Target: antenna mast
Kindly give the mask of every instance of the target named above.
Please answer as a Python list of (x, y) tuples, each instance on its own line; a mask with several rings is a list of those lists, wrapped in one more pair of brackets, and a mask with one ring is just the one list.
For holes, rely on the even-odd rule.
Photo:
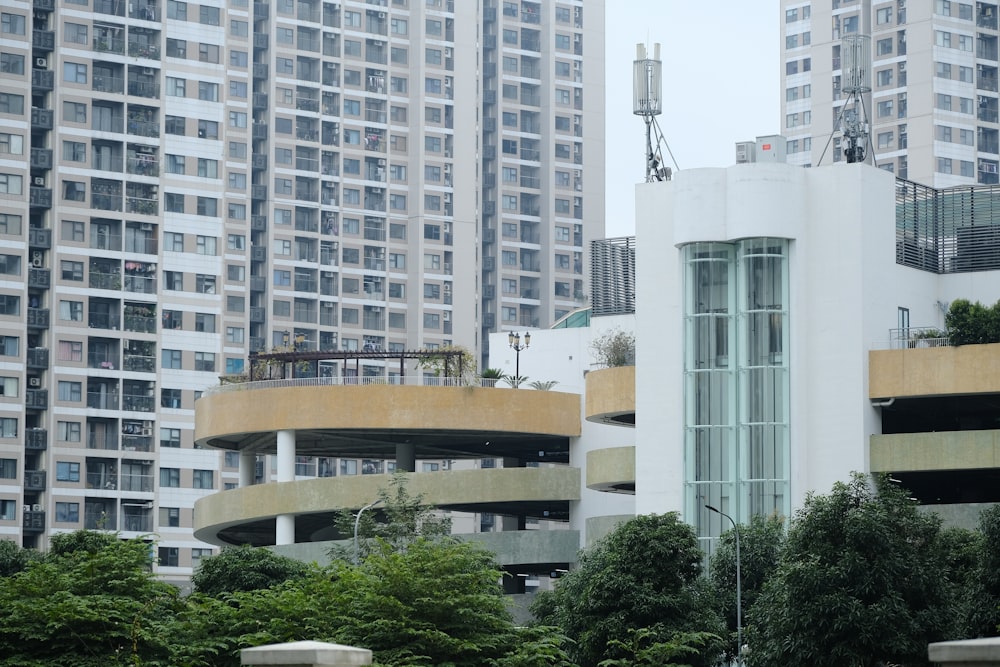
[[(871, 145), (869, 120), (864, 100), (864, 95), (871, 92), (871, 46), (870, 35), (850, 34), (842, 38), (841, 49), (843, 83), (841, 89), (847, 98), (834, 126), (834, 132), (841, 127), (846, 145), (844, 152), (845, 158), (848, 163), (866, 162), (866, 151)], [(832, 132), (819, 161), (820, 164), (833, 136)]]
[(660, 43), (654, 44), (654, 55), (652, 59), (647, 58), (646, 46), (640, 43), (636, 46), (637, 58), (634, 62), (634, 114), (642, 117), (646, 127), (646, 182), (670, 180), (672, 173), (670, 168), (664, 165), (661, 147), (665, 147), (675, 168), (679, 168), (659, 127), (655, 117), (662, 113), (662, 64), (660, 60)]

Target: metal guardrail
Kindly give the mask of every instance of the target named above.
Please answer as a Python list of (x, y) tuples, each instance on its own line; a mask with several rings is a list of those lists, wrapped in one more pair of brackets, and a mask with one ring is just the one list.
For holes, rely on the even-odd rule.
[(946, 332), (934, 327), (909, 327), (905, 328), (889, 329), (889, 340), (881, 345), (875, 344), (875, 349), (910, 349), (948, 346), (950, 342)]
[(242, 382), (232, 382), (208, 388), (204, 391), (204, 396), (231, 392), (278, 388), (322, 386), (427, 386), (449, 387), (478, 386), (488, 388), (497, 387), (497, 379), (483, 378), (472, 380), (455, 377), (440, 377), (417, 375), (408, 376), (369, 376), (355, 377), (349, 376), (263, 380)]

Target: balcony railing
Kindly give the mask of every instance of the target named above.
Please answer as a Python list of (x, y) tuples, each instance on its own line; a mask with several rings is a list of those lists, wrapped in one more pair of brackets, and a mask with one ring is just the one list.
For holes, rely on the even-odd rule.
[(92, 42), (94, 51), (104, 53), (124, 54), (125, 42), (124, 38), (119, 38), (100, 36), (94, 36)]
[(99, 469), (95, 471), (88, 471), (86, 474), (86, 488), (93, 489), (116, 490), (118, 486), (118, 477), (117, 473)]
[(152, 373), (156, 372), (156, 361), (155, 357), (139, 356), (131, 355), (133, 356), (126, 355), (124, 358), (124, 370), (129, 371)]
[(124, 317), (124, 330), (129, 331), (147, 333), (156, 333), (157, 317), (126, 315)]
[[(152, 492), (154, 488), (153, 476), (140, 474), (122, 474), (120, 478), (121, 490), (125, 491), (140, 492)], [(126, 516), (126, 519), (134, 519), (142, 517), (132, 517)], [(141, 530), (137, 528), (126, 528), (126, 530)]]
[(87, 407), (91, 409), (118, 410), (119, 406), (118, 394), (113, 392), (92, 391), (88, 391), (87, 396)]
[(126, 451), (149, 452), (154, 451), (155, 447), (153, 436), (122, 435), (122, 450)]
[(930, 327), (908, 327), (908, 328), (889, 329), (889, 349), (902, 349), (932, 347), (944, 347), (950, 344), (946, 333), (936, 328)]
[(25, 432), (25, 449), (33, 451), (42, 451), (47, 449), (48, 439), (48, 434), (47, 429), (39, 428), (28, 428)]
[(107, 450), (118, 450), (119, 447), (117, 434), (112, 432), (108, 432), (103, 434), (93, 433), (88, 433), (87, 445), (88, 449)]
[(94, 75), (92, 85), (92, 89), (97, 92), (120, 93), (124, 93), (124, 79), (120, 77), (105, 75)]
[(152, 396), (129, 394), (123, 395), (123, 404), (122, 408), (125, 410), (143, 412), (151, 412), (155, 411), (155, 400)]

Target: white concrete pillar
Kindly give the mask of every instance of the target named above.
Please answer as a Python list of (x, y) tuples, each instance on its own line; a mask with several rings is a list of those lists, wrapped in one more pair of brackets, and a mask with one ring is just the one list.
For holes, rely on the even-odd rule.
[[(295, 459), (296, 455), (295, 430), (279, 430), (276, 435), (277, 443), (277, 467), (276, 476), (278, 482), (290, 482), (295, 480)], [(295, 544), (295, 534), (294, 515), (285, 514), (276, 516), (276, 522), (275, 545)]]
[(241, 451), (239, 461), (239, 487), (245, 487), (250, 486), (254, 483), (256, 464), (256, 457), (255, 453), (246, 451)]
[(295, 515), (287, 514), (276, 515), (275, 536), (275, 545), (288, 545), (295, 544)]
[(278, 430), (277, 435), (277, 482), (293, 481), (295, 478), (295, 459), (296, 455), (295, 430)]

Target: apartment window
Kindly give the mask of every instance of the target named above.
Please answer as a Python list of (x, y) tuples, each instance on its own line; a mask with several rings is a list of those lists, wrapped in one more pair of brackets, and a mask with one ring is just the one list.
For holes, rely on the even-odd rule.
[(936, 172), (944, 174), (953, 174), (953, 163), (951, 158), (947, 158), (939, 157), (936, 163)]
[(199, 46), (199, 61), (204, 62), (218, 64), (219, 62), (219, 45), (201, 43)]
[(959, 66), (959, 80), (966, 83), (973, 83), (974, 79), (973, 74), (974, 71), (972, 67), (963, 66)]
[(881, 70), (882, 71), (877, 72), (877, 85), (880, 87), (884, 87), (891, 86), (892, 82), (893, 71), (891, 69)]
[(57, 440), (65, 442), (81, 442), (81, 422), (58, 421), (57, 424)]
[(890, 132), (885, 132), (877, 134), (877, 144), (878, 148), (883, 149), (887, 149), (891, 148), (893, 144), (894, 134), (891, 130)]
[(160, 487), (167, 487), (178, 488), (180, 485), (180, 470), (176, 468), (160, 467)]
[(197, 215), (213, 217), (217, 217), (218, 200), (216, 198), (206, 197), (197, 197)]
[(229, 144), (228, 151), (229, 157), (237, 159), (245, 159), (247, 156), (247, 143), (230, 141)]
[(161, 447), (178, 448), (181, 446), (181, 431), (177, 428), (170, 428), (160, 427), (160, 443)]
[(404, 77), (398, 77), (394, 76), (390, 78), (390, 92), (398, 94), (406, 94), (408, 91), (408, 79)]
[[(177, 567), (179, 563), (179, 547), (162, 547), (158, 547), (158, 559), (157, 564), (161, 567)], [(162, 469), (161, 472), (161, 486), (166, 486), (162, 484)]]
[(408, 35), (408, 22), (406, 19), (398, 18), (392, 18), (390, 24), (391, 33), (395, 35), (405, 36)]
[(210, 470), (196, 470), (193, 471), (193, 488), (208, 489), (214, 489), (214, 471)]
[(248, 22), (234, 19), (230, 21), (230, 34), (239, 37), (247, 37), (249, 33), (248, 30)]
[(19, 379), (15, 377), (0, 377), (0, 396), (10, 398), (16, 398), (19, 393)]
[[(248, 54), (246, 51), (236, 50), (230, 50), (230, 67), (245, 69), (248, 67)], [(246, 97), (246, 84), (242, 83), (242, 94), (237, 96), (244, 98)], [(235, 82), (231, 82), (230, 86), (232, 91)]]
[(180, 409), (182, 406), (182, 393), (180, 389), (166, 388), (161, 389), (161, 399), (160, 404), (162, 408)]
[(0, 500), (0, 520), (9, 521), (15, 521), (17, 518), (17, 503), (13, 500)]
[(198, 136), (201, 138), (218, 139), (218, 122), (203, 120), (199, 120), (198, 129)]
[(966, 177), (975, 177), (975, 170), (974, 163), (970, 161), (960, 161), (960, 172), (961, 176)]
[(245, 267), (240, 265), (230, 264), (227, 267), (227, 279), (231, 282), (241, 283), (245, 281)]
[(0, 32), (5, 34), (24, 35), (26, 22), (24, 16), (16, 14), (2, 13), (0, 16)]
[(59, 268), (63, 280), (69, 280), (79, 282), (83, 280), (83, 262), (75, 262), (63, 259), (60, 263)]
[[(63, 361), (78, 362), (82, 361), (82, 342), (76, 341), (68, 341), (60, 340), (58, 348), (58, 360)], [(14, 354), (18, 353), (15, 344)]]
[(80, 482), (80, 463), (76, 462), (57, 461), (56, 466), (56, 477), (57, 481), (76, 482)]
[(390, 52), (390, 59), (393, 64), (408, 64), (408, 50), (404, 47), (391, 47)]
[(893, 113), (893, 100), (885, 100), (877, 103), (877, 116), (880, 118), (888, 117), (892, 117)]
[(19, 338), (15, 336), (0, 336), (0, 356), (19, 356)]
[(229, 234), (227, 238), (227, 250), (244, 251), (245, 249), (245, 235), (237, 234)]
[(176, 0), (168, 0), (167, 5), (167, 18), (183, 21), (187, 21), (187, 3)]
[(67, 42), (81, 44), (88, 44), (88, 29), (87, 25), (69, 22), (64, 24), (64, 40)]
[(407, 200), (406, 195), (396, 194), (389, 194), (389, 207), (393, 210), (406, 210), (407, 206)]
[(876, 10), (876, 25), (884, 25), (892, 22), (892, 14), (893, 10), (892, 7), (884, 7)]
[(67, 201), (84, 201), (86, 196), (86, 187), (84, 182), (80, 181), (75, 181), (63, 180), (63, 199)]
[(199, 100), (214, 102), (219, 102), (219, 85), (211, 82), (199, 81)]
[[(168, 38), (166, 41), (166, 55), (169, 57), (179, 58), (183, 59), (186, 58), (186, 51), (187, 41), (182, 39)], [(174, 77), (167, 77), (168, 84), (169, 80)]]
[(56, 522), (65, 523), (79, 523), (79, 503), (75, 502), (56, 502)]
[(959, 50), (967, 52), (972, 52), (974, 48), (974, 38), (970, 35), (959, 35), (959, 41), (958, 46)]
[(16, 316), (20, 314), (20, 297), (12, 295), (0, 295), (0, 315), (9, 315)]
[(16, 462), (17, 463), (16, 459), (11, 459), (5, 458), (0, 460), (0, 479), (17, 479), (16, 469), (17, 470)]
[(388, 266), (390, 269), (405, 270), (406, 266), (406, 255), (402, 253), (388, 253)]
[(248, 120), (247, 114), (243, 112), (231, 111), (229, 113), (229, 126), (236, 128), (246, 128)]
[(209, 178), (213, 179), (218, 178), (218, 160), (203, 158), (198, 158), (198, 176), (204, 178)]
[(245, 329), (241, 327), (226, 327), (226, 343), (241, 344), (245, 341)]
[(207, 333), (215, 333), (216, 329), (216, 319), (215, 315), (207, 313), (196, 313), (195, 320), (195, 331)]
[(202, 352), (195, 352), (195, 370), (202, 371), (214, 372), (216, 365), (215, 359), (216, 355), (214, 353)]
[(23, 182), (23, 177), (19, 175), (0, 173), (0, 194), (5, 194), (18, 195), (22, 194)]
[(216, 286), (216, 276), (205, 274), (196, 274), (196, 292), (204, 294), (215, 294)]
[(950, 63), (940, 62), (935, 62), (935, 76), (941, 78), (948, 79), (952, 79), (952, 66)]
[(952, 42), (952, 36), (950, 32), (944, 31), (935, 31), (935, 44), (940, 47), (951, 48)]
[(165, 369), (178, 369), (182, 368), (182, 350), (162, 349), (161, 352), (161, 366)]
[(167, 115), (165, 118), (165, 133), (168, 134), (184, 136), (186, 133), (186, 119), (183, 117)]
[(79, 322), (83, 321), (83, 301), (59, 300), (59, 319), (63, 321), (75, 321)]
[(24, 96), (7, 93), (0, 93), (0, 113), (16, 115), (22, 115), (24, 112)]
[(159, 526), (164, 527), (179, 527), (180, 523), (180, 509), (175, 507), (159, 507)]
[(15, 418), (0, 418), (0, 437), (7, 438), (17, 438), (17, 428), (18, 420)]

